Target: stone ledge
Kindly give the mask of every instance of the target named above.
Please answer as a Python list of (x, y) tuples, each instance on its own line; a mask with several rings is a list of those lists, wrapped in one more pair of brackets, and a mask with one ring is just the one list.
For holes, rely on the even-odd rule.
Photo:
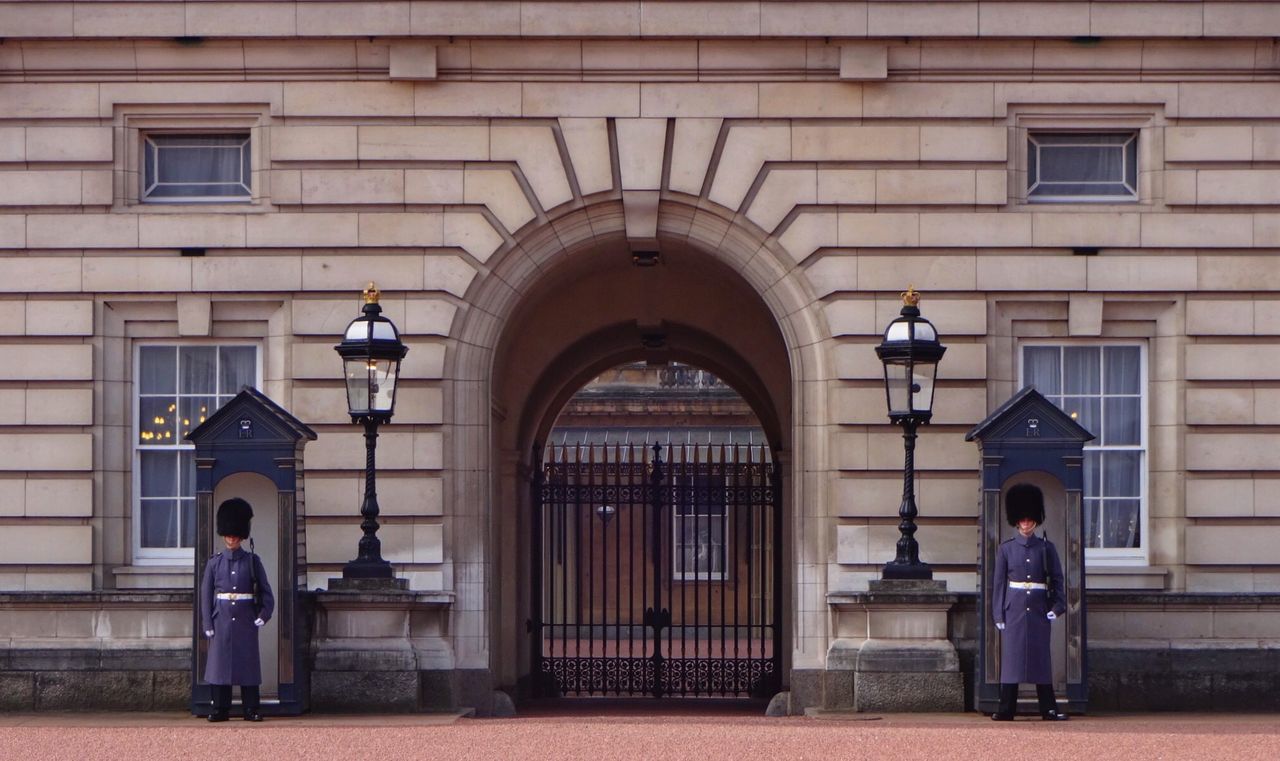
[(1244, 606), (1249, 607), (1280, 606), (1280, 593), (1209, 593), (1153, 592), (1130, 590), (1086, 590), (1086, 598), (1091, 606), (1148, 606), (1165, 608), (1187, 606)]
[(100, 607), (106, 604), (123, 606), (190, 607), (193, 603), (194, 595), (192, 590), (146, 591), (138, 590), (101, 590), (90, 592), (16, 592), (0, 593), (0, 607), (10, 605), (52, 605), (60, 607)]
[(960, 603), (962, 597), (976, 597), (971, 593), (941, 592), (834, 592), (827, 595), (827, 601), (829, 605), (844, 607), (849, 606), (885, 605), (941, 606), (951, 606)]
[(407, 606), (426, 607), (446, 607), (452, 605), (456, 596), (452, 591), (431, 591), (417, 592), (410, 590), (401, 592), (393, 591), (381, 592), (334, 590), (305, 592), (300, 594), (325, 607), (403, 607)]
[(19, 647), (0, 648), (0, 664), (5, 672), (155, 671), (189, 671), (191, 667), (191, 650), (189, 642), (186, 647), (142, 648), (123, 650), (92, 646), (82, 647), (33, 648)]

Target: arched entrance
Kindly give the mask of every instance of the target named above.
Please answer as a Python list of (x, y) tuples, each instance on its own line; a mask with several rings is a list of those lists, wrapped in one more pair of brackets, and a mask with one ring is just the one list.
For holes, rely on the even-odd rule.
[[(815, 469), (825, 469), (824, 431), (821, 413), (825, 374), (817, 304), (789, 257), (759, 236), (709, 211), (665, 202), (659, 212), (658, 239), (661, 256), (657, 267), (635, 266), (625, 236), (620, 203), (612, 202), (577, 210), (535, 230), (496, 258), (493, 269), (467, 293), (468, 310), (456, 328), (445, 404), (461, 419), (487, 419), (488, 426), (454, 426), (448, 447), (457, 481), (450, 488), (461, 510), (476, 504), (476, 522), (455, 521), (450, 541), (459, 578), (459, 612), (465, 616), (465, 562), (474, 557), (480, 607), (489, 614), (484, 628), (476, 632), (476, 667), (483, 654), (498, 686), (533, 694), (538, 656), (528, 632), (537, 619), (535, 537), (542, 530), (532, 495), (542, 463), (533, 458), (566, 401), (591, 377), (622, 362), (686, 362), (708, 369), (738, 390), (754, 410), (769, 441), (768, 481), (785, 485), (778, 495), (779, 519), (768, 562), (781, 593), (770, 599), (782, 623), (772, 644), (782, 671), (772, 688), (783, 686), (794, 655), (796, 588), (787, 568), (820, 562), (825, 529), (815, 528), (800, 549), (793, 541), (805, 490), (820, 500), (821, 479), (792, 479), (793, 463), (802, 450), (810, 451)], [(459, 667), (467, 668), (466, 652), (460, 647)]]

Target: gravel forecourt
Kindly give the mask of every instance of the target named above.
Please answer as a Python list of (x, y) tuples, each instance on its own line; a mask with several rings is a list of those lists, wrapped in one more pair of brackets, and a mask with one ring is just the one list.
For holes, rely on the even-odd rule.
[(236, 720), (215, 726), (183, 714), (33, 714), (0, 716), (0, 761), (147, 761), (155, 759), (285, 761), (289, 759), (318, 759), (322, 761), (422, 759), (597, 759), (601, 761), (616, 759), (787, 759), (825, 761), (841, 759), (1083, 759), (1280, 759), (1280, 715), (1159, 714), (1086, 716), (1054, 725), (1029, 718), (1010, 724), (996, 724), (977, 714), (917, 715), (849, 715), (827, 718), (767, 718), (735, 711), (557, 709), (507, 719), (468, 719), (450, 715), (360, 716), (309, 715), (297, 718), (273, 718), (254, 726)]

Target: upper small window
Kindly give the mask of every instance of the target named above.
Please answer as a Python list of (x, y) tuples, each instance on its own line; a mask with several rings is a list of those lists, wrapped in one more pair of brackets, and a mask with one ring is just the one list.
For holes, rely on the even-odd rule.
[(1028, 136), (1028, 200), (1039, 202), (1108, 202), (1137, 200), (1137, 133), (1065, 133), (1031, 132)]
[(150, 202), (218, 202), (249, 201), (251, 197), (251, 173), (250, 136), (246, 134), (148, 134), (143, 137), (144, 156), (142, 198)]

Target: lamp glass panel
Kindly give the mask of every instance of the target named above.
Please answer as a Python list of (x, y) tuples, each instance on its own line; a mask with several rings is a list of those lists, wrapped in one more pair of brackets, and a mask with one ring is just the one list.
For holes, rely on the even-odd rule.
[(895, 321), (890, 324), (886, 331), (885, 340), (890, 341), (907, 341), (911, 340), (909, 323), (905, 321)]
[(366, 342), (370, 339), (370, 321), (363, 318), (359, 318), (350, 323), (344, 335), (344, 339), (357, 341)]
[(910, 381), (911, 375), (910, 366), (904, 361), (886, 361), (884, 366), (889, 409), (889, 413), (910, 413)]
[(937, 341), (937, 332), (933, 325), (927, 321), (922, 320), (915, 323), (915, 339), (923, 341)]
[(931, 410), (935, 383), (934, 383), (937, 367), (936, 363), (923, 363), (917, 362), (912, 364), (913, 376), (913, 383), (920, 389), (912, 394), (912, 412), (927, 412)]
[(354, 415), (370, 412), (370, 394), (369, 387), (371, 380), (371, 375), (367, 369), (370, 362), (367, 358), (350, 358), (344, 360), (349, 412)]
[(372, 322), (372, 339), (379, 340), (393, 341), (397, 340), (396, 332), (391, 322), (379, 321)]
[(378, 359), (368, 362), (370, 378), (370, 399), (372, 410), (378, 412), (389, 412), (393, 410), (399, 360)]

